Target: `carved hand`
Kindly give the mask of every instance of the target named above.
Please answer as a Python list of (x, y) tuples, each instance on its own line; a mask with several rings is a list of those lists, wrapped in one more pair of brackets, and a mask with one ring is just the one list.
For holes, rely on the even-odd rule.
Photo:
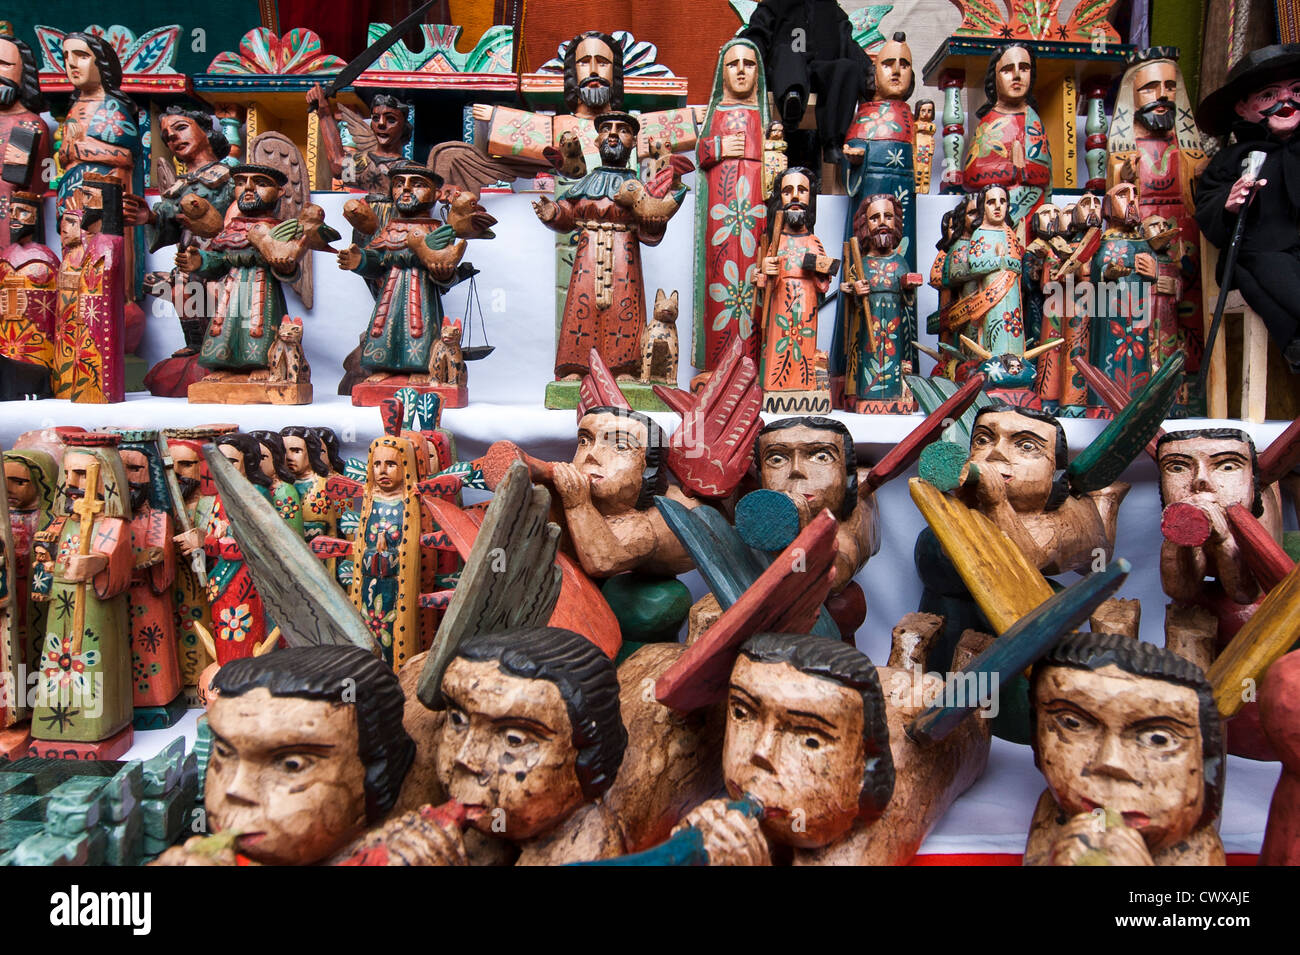
[(573, 464), (565, 462), (557, 462), (553, 465), (552, 480), (564, 508), (569, 509), (590, 503), (590, 487), (586, 478)]
[(77, 583), (90, 581), (108, 565), (108, 558), (101, 554), (91, 554), (87, 555), (73, 554), (66, 559), (63, 579), (67, 582)]
[(193, 272), (202, 268), (202, 258), (200, 252), (195, 249), (183, 249), (176, 252), (174, 263), (177, 268), (184, 272)]
[(1149, 851), (1139, 832), (1122, 823), (1108, 822), (1100, 811), (1076, 815), (1060, 830), (1052, 847), (1051, 861), (1053, 865), (1074, 865), (1085, 861), (1085, 857), (1100, 854), (1112, 865), (1154, 865)]
[(491, 118), (494, 107), (489, 104), (473, 104), (471, 111), (473, 118), (477, 121), (488, 122)]
[(346, 248), (340, 250), (338, 254), (338, 265), (341, 270), (352, 270), (356, 268), (360, 265), (362, 256), (360, 250), (356, 244), (352, 243)]
[(1268, 179), (1252, 180), (1242, 177), (1235, 182), (1230, 191), (1224, 207), (1228, 213), (1236, 214), (1242, 209), (1252, 188), (1261, 188), (1267, 184)]
[(1135, 258), (1135, 269), (1138, 274), (1150, 278), (1156, 278), (1157, 272), (1157, 265), (1154, 256), (1148, 253), (1138, 253)]
[(127, 192), (123, 197), (123, 210), (124, 218), (129, 225), (142, 226), (156, 221), (156, 216), (143, 198)]
[(743, 158), (745, 153), (745, 136), (741, 133), (735, 133), (726, 135), (722, 137), (722, 158)]
[(558, 213), (558, 207), (554, 201), (546, 197), (542, 197), (532, 203), (534, 210), (539, 219), (544, 223), (552, 221)]
[(326, 96), (322, 85), (318, 83), (313, 85), (306, 94), (306, 101), (309, 107), (314, 107), (321, 113), (328, 116), (333, 116), (332, 104)]
[(1173, 277), (1166, 275), (1158, 278), (1156, 282), (1155, 290), (1157, 294), (1173, 296), (1177, 294), (1177, 283)]
[(990, 509), (1006, 502), (1007, 498), (1006, 480), (992, 465), (980, 466), (979, 473), (979, 481), (976, 492), (977, 501), (981, 509)]
[(689, 826), (702, 832), (710, 866), (770, 866), (771, 862), (767, 844), (757, 821), (736, 809), (728, 808), (725, 800), (713, 799), (703, 803), (686, 815), (673, 832)]
[(204, 540), (202, 533), (196, 527), (174, 536), (173, 540), (183, 556), (188, 557), (195, 551), (202, 549)]
[(763, 275), (777, 277), (779, 270), (780, 260), (778, 256), (767, 256), (763, 262)]
[(848, 146), (844, 146), (842, 150), (844, 157), (848, 160), (850, 164), (856, 166), (861, 164), (865, 156), (865, 149), (861, 147)]

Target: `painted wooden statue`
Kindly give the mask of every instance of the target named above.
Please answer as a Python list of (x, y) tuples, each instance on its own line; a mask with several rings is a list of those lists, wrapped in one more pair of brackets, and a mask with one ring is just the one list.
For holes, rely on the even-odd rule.
[(85, 432), (65, 437), (67, 447), (62, 464), (60, 500), (51, 524), (38, 535), (32, 589), (48, 602), (46, 632), (40, 664), (40, 694), (32, 713), (33, 755), (116, 759), (131, 745), (132, 669), (128, 597), (133, 567), (129, 487), (117, 449), (118, 435)]
[(1049, 786), (1036, 806), (1024, 855), (1025, 865), (1224, 865), (1225, 857), (1216, 824), (1222, 805), (1226, 764), (1222, 732), (1211, 685), (1200, 668), (1167, 650), (1123, 635), (1081, 632), (1063, 640), (1034, 668), (1031, 691), (1034, 757)]
[(15, 619), (23, 634), (24, 649), (23, 660), (33, 669), (44, 647), (46, 602), (34, 599), (31, 582), (36, 536), (47, 527), (51, 519), (58, 485), (59, 465), (49, 453), (34, 449), (20, 450), (4, 451), (3, 457), (11, 535), (15, 549), (12, 557), (16, 583), (13, 602), (16, 606)]
[(81, 403), (109, 403), (125, 401), (125, 298), (126, 264), (122, 222), (122, 191), (117, 179), (91, 171), (82, 171), (79, 189), (73, 194), (61, 196), (60, 232), (64, 239), (64, 253), (59, 275), (59, 292), (55, 336), (53, 386), (55, 396)]
[(337, 505), (331, 501), (326, 492), (326, 481), (332, 473), (324, 446), (315, 430), (304, 426), (291, 425), (281, 429), (280, 434), (285, 450), (287, 471), (292, 475), (291, 480), (301, 504), (302, 531), (308, 542), (323, 534), (330, 535), (335, 533), (339, 514)]
[(856, 296), (861, 306), (844, 328), (844, 343), (836, 343), (846, 354), (845, 407), (860, 413), (910, 413), (916, 407), (903, 378), (917, 370), (916, 338), (917, 332), (914, 290), (922, 283), (922, 277), (909, 269), (908, 258), (898, 250), (903, 239), (903, 209), (893, 194), (878, 194), (863, 200), (854, 219), (854, 238), (868, 251), (861, 257), (862, 273), (852, 282), (841, 282), (841, 298)]
[(1089, 361), (1128, 394), (1133, 395), (1142, 389), (1151, 376), (1151, 325), (1154, 311), (1152, 291), (1157, 277), (1155, 257), (1142, 230), (1137, 185), (1130, 179), (1110, 187), (1103, 203), (1103, 218), (1106, 224), (1099, 248), (1093, 260), (1092, 275), (1100, 291), (1096, 296), (1095, 314), (1091, 316), (1091, 337)]
[[(370, 114), (368, 119), (343, 105), (330, 103), (319, 83), (307, 92), (308, 108), (316, 110), (320, 118), (321, 139), (333, 178), (348, 188), (383, 197), (389, 195), (391, 166), (405, 161), (405, 145), (412, 135), (408, 120), (410, 105), (393, 96), (383, 93), (376, 94), (370, 101)], [(346, 147), (341, 139), (338, 115), (347, 129), (352, 145)]]
[(1138, 201), (1143, 221), (1155, 215), (1176, 224), (1184, 244), (1172, 262), (1169, 277), (1179, 283), (1174, 312), (1178, 330), (1171, 332), (1181, 339), (1189, 373), (1199, 371), (1203, 334), (1200, 276), (1200, 232), (1195, 220), (1194, 186), (1207, 161), (1193, 115), (1185, 82), (1178, 67), (1179, 49), (1172, 47), (1156, 47), (1135, 51), (1126, 57), (1128, 68), (1120, 83), (1107, 139), (1107, 186), (1115, 185), (1126, 162), (1136, 170)]
[(242, 163), (231, 170), (238, 214), (228, 218), (224, 229), (213, 238), (206, 249), (183, 249), (176, 254), (176, 267), (205, 279), (219, 280), (221, 287), (216, 314), (211, 318), (198, 360), (208, 374), (189, 388), (191, 400), (231, 403), (306, 403), (311, 399), (310, 379), (298, 345), (297, 358), (283, 374), (272, 374), (272, 357), (287, 310), (282, 284), (298, 277), (301, 261), (315, 248), (325, 249), (339, 235), (323, 223), (323, 211), (309, 204), (299, 219), (280, 221), (274, 215), (289, 177), (278, 167)]
[(915, 189), (917, 194), (928, 194), (930, 190), (931, 175), (934, 156), (934, 140), (936, 132), (936, 108), (933, 100), (921, 99), (915, 105), (913, 115), (915, 132), (914, 141), (914, 157)]
[(965, 283), (964, 296), (949, 310), (953, 329), (965, 328), (965, 334), (994, 356), (1025, 354), (1024, 314), (1021, 299), (1021, 279), (1023, 251), (1011, 213), (1008, 189), (1000, 184), (992, 184), (979, 191), (974, 213), (975, 227), (961, 257), (949, 259), (949, 276), (952, 281)]
[(0, 164), (0, 221), (8, 218), (8, 201), (16, 192), (43, 193), (50, 180), (51, 135), (40, 116), (47, 108), (39, 83), (37, 58), (27, 42), (13, 36), (11, 29), (0, 29)]
[[(403, 162), (389, 166), (390, 197), (393, 209), (392, 217), (362, 250), (354, 244), (338, 253), (338, 266), (379, 282), (379, 295), (362, 340), (360, 368), (370, 376), (351, 390), (355, 405), (377, 405), (401, 386), (432, 387), (430, 373), (435, 347), (443, 334), (444, 314), (441, 297), (459, 280), (458, 269), (466, 249), (466, 239), (458, 238), (455, 229), (430, 215), (443, 181), (434, 172), (416, 164)], [(448, 408), (465, 404), (463, 389), (452, 387), (440, 391)]]
[(305, 537), (305, 526), (300, 492), (295, 485), (296, 475), (287, 464), (287, 451), (284, 440), (278, 432), (262, 430), (248, 432), (261, 446), (260, 468), (264, 476), (270, 480), (271, 501), (279, 515), (291, 526), (302, 530)]
[(657, 246), (686, 191), (675, 174), (664, 195), (655, 197), (626, 165), (639, 129), (639, 121), (627, 113), (606, 113), (597, 118), (602, 166), (570, 185), (558, 202), (544, 197), (533, 203), (537, 216), (550, 230), (563, 233), (579, 229), (578, 243), (558, 338), (555, 371), (557, 380), (579, 380), (589, 371), (588, 353), (595, 347), (612, 373), (633, 378), (640, 372), (639, 340), (645, 321), (645, 295), (639, 245)]
[(748, 356), (757, 362), (762, 338), (755, 328), (755, 293), (754, 274), (760, 245), (766, 226), (768, 192), (764, 187), (766, 131), (768, 127), (767, 96), (761, 56), (751, 41), (734, 39), (721, 47), (712, 96), (700, 132), (696, 155), (701, 174), (697, 178), (695, 231), (694, 366), (708, 373), (716, 369), (733, 337), (745, 340)]
[(7, 198), (8, 244), (0, 254), (0, 356), (26, 364), (43, 366), (47, 371), (53, 368), (60, 258), (43, 243), (44, 236), (40, 234), (42, 198), (34, 193), (14, 191)]
[(756, 281), (763, 294), (764, 321), (760, 371), (765, 411), (776, 413), (823, 413), (830, 410), (829, 380), (816, 348), (820, 307), (840, 264), (827, 255), (815, 233), (817, 179), (809, 169), (793, 166), (779, 177), (771, 208), (779, 210), (779, 216), (768, 213), (775, 233), (771, 238)]
[(978, 122), (971, 136), (964, 167), (964, 188), (975, 193), (994, 183), (1007, 190), (1009, 199), (1008, 215), (1016, 221), (1022, 220), (1051, 195), (1052, 163), (1046, 129), (1039, 115), (1034, 89), (1037, 74), (1035, 54), (1026, 45), (1008, 44), (991, 54), (984, 84), (986, 103), (977, 110)]

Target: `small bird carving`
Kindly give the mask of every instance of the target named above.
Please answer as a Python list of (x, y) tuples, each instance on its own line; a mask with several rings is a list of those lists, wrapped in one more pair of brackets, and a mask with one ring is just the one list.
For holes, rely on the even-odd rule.
[(459, 238), (473, 238), (490, 239), (496, 237), (491, 228), (498, 220), (487, 212), (480, 203), (478, 194), (471, 191), (458, 191), (450, 201), (446, 220)]
[(351, 198), (344, 203), (343, 214), (345, 219), (355, 230), (365, 235), (374, 235), (379, 229), (378, 217), (373, 208), (363, 198)]
[(667, 221), (675, 212), (678, 207), (678, 202), (670, 196), (658, 197), (651, 195), (646, 186), (636, 179), (628, 179), (620, 187), (612, 200), (618, 205), (634, 211), (640, 221)]
[(212, 204), (202, 197), (191, 193), (183, 196), (179, 204), (180, 211), (190, 231), (197, 236), (204, 238), (210, 238), (221, 232), (224, 226), (224, 217)]

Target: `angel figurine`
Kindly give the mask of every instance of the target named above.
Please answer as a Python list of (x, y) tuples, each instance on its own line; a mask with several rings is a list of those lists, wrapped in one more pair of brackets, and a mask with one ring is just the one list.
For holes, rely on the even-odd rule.
[[(309, 109), (316, 109), (328, 117), (332, 109), (336, 122), (320, 122), (321, 138), (333, 178), (342, 182), (345, 187), (384, 197), (389, 193), (389, 166), (405, 159), (403, 151), (412, 131), (408, 122), (409, 104), (387, 94), (378, 94), (371, 99), (369, 120), (343, 104), (332, 104), (319, 83), (306, 93)], [(345, 126), (353, 145), (345, 147), (339, 129), (339, 121)]]

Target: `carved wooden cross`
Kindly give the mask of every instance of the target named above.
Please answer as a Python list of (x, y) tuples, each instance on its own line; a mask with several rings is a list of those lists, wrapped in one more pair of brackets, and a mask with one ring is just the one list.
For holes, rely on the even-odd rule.
[[(80, 518), (78, 555), (85, 556), (90, 553), (95, 517), (104, 510), (104, 503), (98, 496), (100, 462), (93, 461), (87, 465), (83, 497), (72, 505), (72, 511)], [(71, 648), (73, 654), (80, 653), (84, 639), (86, 592), (86, 581), (76, 583), (73, 623), (73, 638)]]

